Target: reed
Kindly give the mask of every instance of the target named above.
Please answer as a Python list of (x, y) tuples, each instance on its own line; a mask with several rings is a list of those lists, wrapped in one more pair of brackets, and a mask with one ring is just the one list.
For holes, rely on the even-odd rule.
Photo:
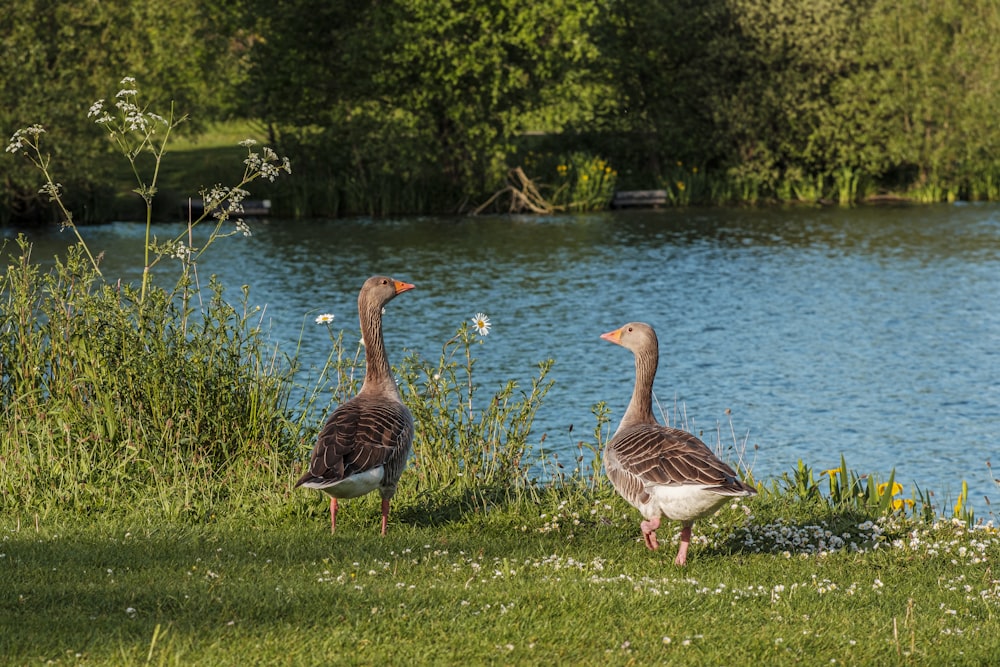
[(605, 159), (585, 152), (574, 152), (563, 158), (556, 167), (556, 183), (554, 192), (550, 198), (555, 210), (581, 211), (605, 210), (609, 206), (615, 191), (618, 173)]
[(713, 188), (709, 177), (702, 168), (696, 165), (687, 168), (682, 161), (676, 161), (673, 165), (665, 169), (659, 180), (660, 187), (666, 191), (669, 204), (675, 206), (703, 205), (716, 203), (713, 199)]

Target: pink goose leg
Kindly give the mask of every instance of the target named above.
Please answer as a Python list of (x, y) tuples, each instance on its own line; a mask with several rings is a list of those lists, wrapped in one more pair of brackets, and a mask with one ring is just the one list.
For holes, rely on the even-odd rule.
[(674, 563), (679, 566), (682, 566), (686, 564), (686, 558), (690, 540), (692, 526), (689, 524), (685, 524), (682, 529), (680, 536), (680, 544), (677, 556)]
[(641, 522), (640, 526), (642, 530), (645, 543), (650, 550), (655, 550), (658, 548), (658, 544), (655, 532), (658, 528), (660, 524), (660, 518), (657, 516), (650, 520)]

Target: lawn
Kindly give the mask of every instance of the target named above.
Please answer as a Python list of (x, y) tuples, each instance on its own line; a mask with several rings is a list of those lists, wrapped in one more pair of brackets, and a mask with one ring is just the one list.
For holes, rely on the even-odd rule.
[(1000, 652), (1000, 579), (994, 569), (1000, 556), (1000, 537), (994, 529), (969, 529), (962, 523), (913, 524), (885, 519), (875, 522), (832, 516), (779, 520), (774, 503), (734, 505), (696, 528), (688, 567), (673, 566), (677, 526), (661, 531), (661, 550), (653, 553), (642, 547), (634, 511), (605, 493), (542, 498), (436, 520), (423, 503), (397, 503), (387, 537), (378, 536), (376, 497), (345, 502), (336, 536), (330, 534), (319, 495), (303, 492), (317, 510), (301, 517), (274, 511), (269, 518), (236, 516), (195, 524), (146, 515), (5, 517), (0, 552), (0, 653), (5, 664), (518, 664), (901, 664), (990, 664)]

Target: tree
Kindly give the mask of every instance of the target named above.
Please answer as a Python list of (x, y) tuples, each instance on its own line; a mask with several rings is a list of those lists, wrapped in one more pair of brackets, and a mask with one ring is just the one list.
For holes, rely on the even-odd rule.
[[(88, 106), (97, 99), (113, 97), (119, 80), (128, 75), (138, 79), (149, 102), (161, 108), (171, 100), (200, 120), (208, 121), (229, 113), (232, 93), (241, 79), (244, 68), (238, 22), (220, 9), (206, 8), (196, 0), (152, 0), (140, 4), (122, 0), (86, 0), (77, 4), (47, 0), (26, 0), (6, 6), (0, 17), (0, 95), (6, 102), (0, 109), (0, 129), (10, 136), (16, 130), (38, 122), (47, 128), (51, 142), (45, 144), (62, 170), (70, 202), (84, 214), (92, 212), (108, 178), (106, 137), (87, 117)], [(5, 218), (44, 219), (48, 204), (39, 196), (35, 176), (22, 160), (0, 160), (0, 210)]]
[(863, 27), (864, 68), (840, 90), (841, 106), (855, 111), (863, 143), (856, 151), (881, 151), (881, 160), (867, 159), (884, 172), (894, 171), (916, 179), (917, 184), (932, 184), (945, 190), (928, 196), (957, 196), (979, 175), (1000, 172), (1000, 126), (997, 122), (997, 110), (1000, 106), (1000, 40), (1000, 5), (969, 0), (879, 0)]

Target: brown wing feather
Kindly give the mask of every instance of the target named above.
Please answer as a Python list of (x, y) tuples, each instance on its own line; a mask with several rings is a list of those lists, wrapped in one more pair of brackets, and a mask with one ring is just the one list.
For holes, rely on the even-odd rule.
[(320, 433), (311, 457), (308, 471), (299, 480), (295, 486), (308, 482), (335, 482), (380, 466), (386, 465), (385, 483), (394, 485), (402, 471), (412, 442), (413, 422), (409, 412), (401, 402), (368, 400), (359, 395), (337, 408), (331, 415)]
[(643, 486), (650, 484), (681, 485), (703, 485), (722, 495), (746, 495), (754, 490), (739, 480), (734, 470), (720, 459), (697, 437), (684, 431), (655, 424), (636, 424), (616, 433), (607, 448), (613, 465), (609, 467), (609, 476), (617, 488), (616, 477), (625, 483), (625, 477), (632, 477)]

